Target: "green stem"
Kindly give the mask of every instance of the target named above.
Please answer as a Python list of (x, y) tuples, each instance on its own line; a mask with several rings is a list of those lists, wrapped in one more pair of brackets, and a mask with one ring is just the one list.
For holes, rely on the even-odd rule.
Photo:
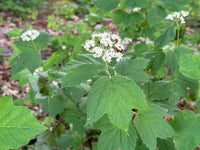
[(31, 40), (34, 47), (37, 52), (37, 48), (35, 42), (32, 40)]
[(111, 74), (109, 73), (107, 61), (106, 62), (106, 70), (105, 70), (109, 77), (111, 78)]
[(179, 45), (179, 31), (180, 33), (179, 28), (180, 28), (178, 24), (177, 25), (178, 29), (177, 30), (177, 43), (176, 47), (180, 46)]
[(200, 80), (198, 80), (198, 97), (200, 100)]
[(48, 95), (48, 105), (49, 117), (49, 129), (51, 126), (51, 118), (50, 109), (51, 111), (50, 106), (50, 99)]

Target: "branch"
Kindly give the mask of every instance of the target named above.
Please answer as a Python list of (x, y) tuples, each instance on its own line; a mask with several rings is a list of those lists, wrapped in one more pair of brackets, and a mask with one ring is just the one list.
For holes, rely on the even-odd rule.
[(65, 98), (67, 97), (75, 104), (76, 104), (75, 100), (74, 100), (62, 90), (56, 87), (56, 85), (50, 80), (46, 78), (38, 72), (33, 69), (28, 65), (24, 62), (20, 56), (18, 56), (18, 59), (28, 68), (32, 71), (35, 72), (35, 73), (46, 81), (47, 81), (48, 84), (58, 91), (58, 92), (63, 98), (67, 103), (69, 106), (70, 108), (71, 106), (67, 99)]

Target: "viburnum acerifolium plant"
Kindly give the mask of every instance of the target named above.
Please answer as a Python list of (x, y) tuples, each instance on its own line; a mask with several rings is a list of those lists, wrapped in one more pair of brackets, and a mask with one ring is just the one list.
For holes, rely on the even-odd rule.
[(172, 14), (167, 15), (166, 19), (169, 20), (170, 20), (176, 24), (177, 30), (177, 48), (178, 46), (179, 40), (179, 36), (180, 28), (182, 24), (185, 24), (185, 16), (186, 18), (189, 14), (189, 12), (187, 11), (183, 11), (183, 10), (179, 12), (170, 13)]
[(89, 52), (93, 53), (93, 55), (95, 58), (98, 57), (102, 57), (102, 59), (106, 62), (106, 66), (107, 72), (109, 75), (107, 63), (110, 63), (112, 60), (112, 58), (116, 58), (116, 60), (117, 62), (121, 60), (123, 55), (121, 52), (122, 52), (125, 50), (124, 41), (123, 42), (118, 34), (114, 34), (110, 32), (106, 31), (102, 32), (104, 33), (96, 32), (92, 33), (92, 38), (87, 40), (83, 46), (84, 49)]

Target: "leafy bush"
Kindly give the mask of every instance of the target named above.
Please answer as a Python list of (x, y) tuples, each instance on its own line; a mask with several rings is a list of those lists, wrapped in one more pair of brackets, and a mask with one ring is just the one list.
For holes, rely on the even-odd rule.
[[(19, 80), (19, 87), (29, 83), (30, 91), (26, 95), (26, 99), (31, 103), (40, 104), (42, 107), (42, 113), (47, 112), (49, 116), (42, 122), (37, 123), (28, 110), (22, 106), (13, 106), (11, 96), (1, 98), (0, 101), (1, 112), (0, 119), (3, 120), (0, 126), (1, 137), (8, 136), (12, 142), (8, 144), (2, 139), (1, 146), (4, 149), (16, 148), (27, 143), (29, 139), (34, 138), (34, 135), (39, 134), (34, 145), (35, 149), (89, 149), (91, 146), (93, 150), (115, 150), (119, 148), (123, 150), (153, 150), (158, 149), (162, 150), (166, 149), (175, 150), (191, 150), (196, 148), (200, 143), (198, 134), (200, 130), (199, 105), (200, 103), (199, 98), (200, 60), (199, 55), (195, 55), (196, 51), (184, 44), (185, 26), (184, 21), (182, 17), (186, 16), (180, 9), (189, 4), (189, 0), (180, 0), (176, 1), (170, 0), (155, 1), (151, 6), (151, 0), (134, 0), (116, 1), (99, 0), (96, 5), (100, 8), (106, 11), (113, 11), (113, 23), (119, 24), (120, 34), (122, 37), (127, 35), (132, 38), (139, 36), (139, 35), (150, 38), (138, 43), (132, 43), (130, 50), (120, 47), (115, 44), (121, 44), (122, 40), (116, 34), (114, 37), (107, 31), (102, 34), (92, 33), (87, 24), (79, 22), (75, 25), (70, 23), (64, 28), (53, 22), (57, 22), (54, 17), (48, 17), (50, 27), (64, 31), (63, 36), (50, 36), (53, 40), (53, 45), (56, 50), (48, 60), (42, 60), (41, 56), (39, 52), (43, 49), (50, 43), (48, 34), (44, 31), (39, 31), (39, 35), (32, 31), (28, 31), (28, 40), (23, 40), (24, 36), (20, 35), (22, 39), (18, 40), (13, 43), (14, 47), (15, 57), (10, 58), (10, 62), (12, 75), (11, 79), (15, 80)], [(176, 105), (179, 100), (184, 98), (186, 102), (196, 101), (197, 109), (193, 110), (180, 110)], [(79, 33), (73, 34), (68, 30), (75, 27)], [(117, 56), (118, 52), (123, 52), (124, 56)], [(174, 14), (173, 11), (180, 11), (181, 13)], [(27, 33), (26, 29), (21, 34)], [(15, 139), (19, 136), (20, 140)]]

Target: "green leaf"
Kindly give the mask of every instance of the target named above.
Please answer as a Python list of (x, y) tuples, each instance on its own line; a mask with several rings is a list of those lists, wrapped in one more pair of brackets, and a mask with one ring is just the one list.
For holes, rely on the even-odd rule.
[(48, 150), (58, 148), (58, 146), (55, 140), (56, 137), (55, 136), (51, 131), (44, 131), (46, 132), (42, 132), (37, 138), (37, 142), (35, 144), (35, 150)]
[(153, 104), (149, 104), (149, 105), (151, 108), (151, 110), (144, 110), (138, 111), (137, 116), (136, 114), (135, 122), (136, 128), (144, 144), (151, 150), (155, 150), (156, 148), (156, 141), (157, 137), (164, 138), (171, 137), (174, 133), (173, 129), (163, 117), (163, 115), (167, 112), (160, 107)]
[(128, 24), (129, 22), (130, 15), (122, 10), (120, 9), (119, 9), (113, 12), (113, 23), (115, 24), (119, 24), (123, 23), (124, 24)]
[(156, 31), (156, 27), (155, 26), (153, 27), (149, 28), (151, 27), (144, 27), (141, 29), (141, 33), (143, 37), (147, 37), (151, 39), (153, 36), (154, 38), (154, 35)]
[(140, 43), (136, 45), (135, 45), (134, 49), (136, 56), (140, 57), (144, 55), (142, 54), (145, 53), (148, 49), (147, 44), (146, 46), (145, 42), (142, 42)]
[(17, 55), (13, 61), (12, 60), (11, 67), (12, 67), (11, 70), (12, 75), (13, 75), (19, 72), (28, 66), (28, 68), (30, 71), (31, 72), (37, 68), (42, 64), (42, 60), (41, 55), (37, 54), (39, 53), (33, 52), (25, 52), (21, 53), (18, 57)]
[(148, 0), (141, 0), (143, 1), (139, 0), (125, 0), (125, 2), (126, 6), (134, 8), (137, 7), (142, 7), (143, 8), (148, 7), (149, 3)]
[(67, 87), (79, 85), (79, 84), (84, 82), (91, 78), (95, 75), (96, 75), (100, 72), (104, 70), (104, 66), (101, 64), (106, 62), (103, 62), (103, 60), (94, 58), (90, 55), (79, 55), (79, 59), (75, 61), (73, 61), (69, 63), (65, 66), (64, 70), (67, 71), (67, 75), (63, 78), (62, 83), (62, 87)]
[(76, 109), (72, 109), (70, 110), (66, 110), (62, 115), (62, 116), (66, 123), (72, 123), (73, 125), (73, 126), (72, 130), (75, 131), (81, 135), (84, 135), (85, 134), (86, 128), (84, 126), (86, 122), (85, 115), (80, 110)]
[(161, 19), (162, 21), (164, 17), (165, 19), (166, 14), (164, 9), (160, 7), (156, 6), (158, 7), (154, 7), (149, 11), (147, 13), (147, 20), (149, 23), (149, 24), (151, 27), (158, 23), (160, 23)]
[(47, 70), (54, 67), (52, 66), (55, 64), (57, 64), (58, 56), (58, 54), (57, 53), (53, 53), (48, 59), (48, 61), (47, 59), (45, 63), (44, 64), (44, 70)]
[(186, 5), (192, 0), (175, 0), (177, 1), (171, 0), (162, 0), (160, 1), (162, 6), (165, 6), (163, 7), (171, 11), (175, 11), (182, 10), (184, 5)]
[(160, 100), (165, 99), (170, 97), (170, 92), (171, 94), (170, 90), (169, 85), (170, 87), (170, 82), (168, 81), (160, 81), (152, 82), (148, 81), (150, 82), (146, 82), (143, 87), (143, 90), (145, 94), (147, 99), (158, 100)]
[(66, 134), (62, 134), (60, 138), (58, 138), (57, 142), (60, 147), (61, 145), (62, 149), (62, 150), (66, 150), (67, 148), (71, 146), (75, 148), (80, 146), (82, 143), (82, 141), (81, 136), (80, 136), (76, 133), (70, 131), (66, 131)]
[(167, 113), (173, 120), (174, 116), (174, 111), (176, 111), (180, 109), (174, 104), (169, 101), (165, 100), (158, 100), (153, 102), (155, 103), (153, 104), (156, 104), (161, 107), (167, 109), (166, 115)]
[(1, 97), (0, 100), (0, 121), (1, 119), (0, 126), (0, 140), (1, 150), (16, 149), (23, 145), (25, 145), (33, 138), (38, 134), (46, 129), (45, 127), (38, 124), (35, 118), (31, 115), (31, 111), (25, 107), (23, 106), (15, 106), (13, 105), (12, 96), (9, 96), (5, 97)]
[(112, 10), (117, 7), (120, 1), (121, 0), (108, 0), (110, 1), (104, 0), (98, 0), (98, 2), (96, 4), (97, 7), (104, 10), (104, 11), (108, 11)]
[(186, 55), (182, 55), (180, 58), (179, 64), (180, 68), (181, 69), (179, 69), (182, 74), (187, 77), (193, 79), (200, 79), (200, 55), (198, 56), (188, 55), (184, 54)]
[(20, 30), (19, 28), (14, 27), (11, 31), (7, 32), (7, 35), (12, 37), (16, 37), (15, 38), (20, 36), (21, 31)]
[(157, 141), (157, 146), (159, 149), (160, 150), (176, 150), (175, 146), (172, 139), (169, 138), (165, 139), (158, 138)]
[(28, 69), (25, 69), (21, 71), (16, 74), (15, 74), (9, 79), (14, 80), (19, 80), (18, 84), (19, 86), (23, 86), (30, 81), (28, 80), (33, 77), (33, 76)]
[(144, 21), (144, 18), (141, 14), (137, 13), (132, 13), (134, 14), (130, 14), (129, 23), (132, 27), (136, 28), (136, 26)]
[(156, 52), (151, 59), (149, 63), (148, 68), (151, 69), (151, 73), (154, 75), (156, 75), (156, 74), (160, 69), (163, 65), (165, 60), (165, 54), (161, 51), (157, 52)]
[(179, 54), (177, 52), (173, 51), (168, 51), (166, 55), (166, 62), (171, 70), (173, 72), (174, 72), (178, 71), (179, 67), (178, 63), (179, 61)]
[(184, 110), (182, 111), (177, 112), (173, 123), (172, 124), (173, 127), (177, 134), (175, 135), (173, 139), (174, 139), (175, 145), (177, 149), (178, 150), (192, 150), (196, 148), (200, 143), (199, 138), (200, 140), (200, 134), (197, 133), (200, 133), (200, 125), (199, 127), (200, 121), (200, 116), (198, 116), (193, 112), (189, 110)]
[(171, 27), (170, 25), (162, 35), (155, 39), (155, 48), (156, 50), (161, 48), (175, 39), (176, 33), (173, 25), (171, 25)]
[[(67, 106), (67, 105), (64, 99), (60, 96), (50, 96), (48, 99), (48, 96), (46, 99), (42, 99), (37, 102), (38, 104), (42, 104), (42, 110), (43, 112), (48, 111), (48, 113), (50, 109), (50, 113), (51, 117), (54, 117), (55, 118), (57, 114), (62, 113)], [(49, 98), (49, 103), (48, 104), (48, 100)]]
[(110, 79), (109, 77), (102, 77), (98, 79), (98, 80), (94, 82), (88, 96), (87, 107), (87, 121), (86, 125), (90, 125), (89, 124), (96, 121), (101, 118), (104, 114), (108, 114), (111, 123), (116, 127), (126, 132), (127, 132), (132, 116), (132, 111), (130, 111), (134, 108), (139, 109), (147, 109), (147, 104), (143, 92), (140, 88), (135, 82), (131, 80), (126, 77), (120, 76), (114, 76)]
[(126, 150), (132, 150), (135, 148), (136, 144), (137, 134), (132, 122), (130, 122), (128, 131), (128, 135), (124, 133), (124, 132), (112, 125), (109, 121), (108, 117), (107, 116), (103, 116), (95, 125), (95, 127), (96, 127), (102, 131), (98, 140), (98, 150), (115, 150), (119, 149)]
[(116, 64), (116, 72), (119, 74), (123, 76), (126, 76), (131, 79), (135, 81), (136, 82), (142, 82), (149, 79), (149, 76), (143, 71), (146, 67), (148, 65), (148, 61), (150, 60), (139, 58), (137, 58), (132, 60), (126, 59), (124, 59), (120, 61)]
[(40, 33), (38, 37), (34, 40), (37, 50), (40, 50), (46, 48), (46, 47), (48, 43), (48, 33), (45, 31), (40, 31)]

